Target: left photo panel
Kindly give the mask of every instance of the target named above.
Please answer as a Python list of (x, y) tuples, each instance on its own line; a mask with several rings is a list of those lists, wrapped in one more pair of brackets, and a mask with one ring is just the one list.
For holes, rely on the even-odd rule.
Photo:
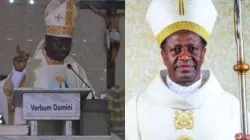
[(15, 139), (40, 140), (41, 138), (56, 139), (78, 140), (82, 139), (87, 140), (99, 139), (104, 140), (125, 140), (125, 113), (124, 109), (125, 103), (125, 0), (117, 1), (113, 0), (109, 1), (97, 0), (0, 0), (0, 34), (0, 139)]

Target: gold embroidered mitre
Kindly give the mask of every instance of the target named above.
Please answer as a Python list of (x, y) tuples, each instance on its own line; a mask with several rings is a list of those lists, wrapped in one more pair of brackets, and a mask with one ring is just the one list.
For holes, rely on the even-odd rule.
[(46, 34), (49, 35), (61, 37), (72, 37), (74, 30), (75, 23), (77, 16), (77, 8), (76, 8), (74, 0), (51, 0), (51, 1), (48, 5), (45, 11), (45, 15), (46, 30)]
[(214, 5), (211, 0), (153, 0), (150, 5), (147, 12), (146, 16), (146, 20), (151, 28), (158, 44), (160, 44), (169, 36), (175, 32), (181, 30), (189, 30), (199, 35), (206, 41), (208, 41), (211, 35), (218, 14), (216, 9)]

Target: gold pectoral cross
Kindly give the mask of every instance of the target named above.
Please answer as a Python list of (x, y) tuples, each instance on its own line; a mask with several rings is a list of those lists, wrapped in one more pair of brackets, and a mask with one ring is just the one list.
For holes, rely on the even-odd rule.
[(184, 15), (185, 14), (184, 9), (184, 0), (179, 0), (179, 15)]

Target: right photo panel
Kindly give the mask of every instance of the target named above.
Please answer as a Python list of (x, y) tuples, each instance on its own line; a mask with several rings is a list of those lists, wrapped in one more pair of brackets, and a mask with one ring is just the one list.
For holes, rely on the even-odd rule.
[(249, 126), (250, 119), (249, 111), (250, 87), (249, 83), (250, 79), (249, 73), (250, 53), (249, 45), (250, 41), (248, 37), (250, 34), (248, 27), (250, 26), (250, 1), (232, 0), (135, 0), (126, 0), (125, 34), (125, 88), (126, 92), (125, 111), (125, 134), (126, 140), (237, 140), (250, 139)]

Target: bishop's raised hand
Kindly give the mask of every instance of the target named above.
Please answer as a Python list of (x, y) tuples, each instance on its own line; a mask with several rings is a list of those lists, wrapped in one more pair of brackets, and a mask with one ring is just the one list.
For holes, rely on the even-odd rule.
[(29, 58), (29, 54), (21, 50), (20, 49), (19, 43), (16, 47), (16, 50), (17, 56), (14, 57), (13, 62), (14, 67), (16, 71), (21, 72), (23, 71), (26, 66), (27, 62)]

